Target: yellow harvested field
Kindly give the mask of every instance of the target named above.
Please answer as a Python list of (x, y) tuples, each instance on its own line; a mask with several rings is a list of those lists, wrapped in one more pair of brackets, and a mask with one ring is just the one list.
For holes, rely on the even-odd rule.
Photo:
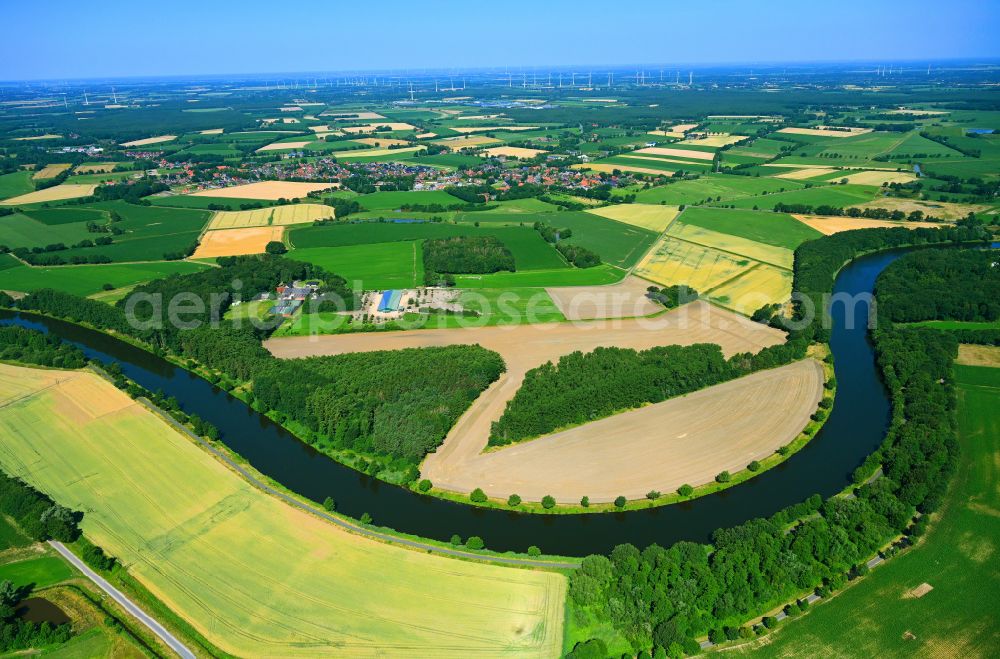
[(493, 131), (522, 131), (535, 130), (539, 128), (538, 126), (523, 126), (517, 125), (499, 126), (493, 125), (495, 126), (481, 126), (459, 127), (450, 127), (451, 130), (461, 133), (469, 133)]
[(939, 115), (950, 114), (946, 111), (934, 110), (910, 109), (902, 108), (901, 109), (889, 110), (886, 114), (913, 115)]
[[(717, 343), (726, 355), (742, 352), (756, 352), (765, 347), (783, 343), (783, 333), (702, 301), (698, 301), (654, 317), (617, 319), (493, 327), (365, 333), (271, 339), (264, 346), (279, 358), (286, 358), (420, 347), (477, 343), (500, 354), (505, 360), (507, 371), (481, 395), (458, 421), (437, 451), (427, 456), (421, 467), (422, 476), (431, 480), (436, 487), (462, 492), (481, 487), (488, 492), (504, 496), (517, 491), (509, 484), (493, 478), (474, 482), (470, 475), (480, 459), (502, 454), (505, 449), (483, 455), (488, 439), (491, 422), (499, 418), (507, 403), (521, 385), (528, 370), (577, 350), (588, 352), (601, 345), (640, 349), (669, 344)], [(555, 486), (554, 477), (566, 478), (565, 487), (586, 487), (592, 499), (604, 485), (592, 479), (574, 483), (575, 470), (565, 466), (556, 472), (547, 474), (548, 483)], [(628, 473), (603, 476), (618, 485), (634, 475), (634, 470)], [(663, 455), (658, 464), (666, 469), (669, 456)], [(581, 495), (577, 495), (560, 500), (578, 501)], [(612, 499), (623, 492), (608, 493)]]
[(527, 501), (539, 501), (548, 494), (563, 504), (577, 504), (584, 495), (595, 503), (607, 503), (622, 495), (631, 500), (643, 499), (649, 491), (675, 492), (683, 483), (695, 486), (711, 482), (720, 471), (739, 472), (754, 460), (762, 460), (793, 440), (806, 427), (823, 394), (823, 371), (818, 362), (809, 359), (761, 372), (652, 405), (625, 412), (587, 424), (486, 453), (462, 464), (462, 471), (429, 468), (430, 458), (421, 473), (437, 486), (464, 493), (480, 486), (490, 497), (505, 498), (514, 492)]
[(714, 147), (720, 147), (735, 143), (747, 138), (747, 136), (743, 135), (717, 134), (709, 135), (703, 138), (689, 140), (685, 140), (683, 144)]
[(754, 260), (790, 269), (793, 264), (794, 252), (791, 250), (758, 242), (748, 239), (688, 224), (678, 221), (671, 226), (667, 234), (668, 236), (711, 248), (750, 258)]
[(425, 150), (424, 146), (407, 147), (391, 149), (388, 148), (340, 151), (335, 154), (339, 160), (345, 160), (357, 158), (376, 157), (389, 155), (412, 154), (412, 153)]
[(105, 173), (112, 172), (117, 165), (122, 164), (118, 162), (107, 162), (105, 163), (84, 163), (76, 167), (74, 173), (78, 174), (95, 173)]
[(207, 189), (192, 194), (191, 196), (203, 196), (270, 200), (302, 198), (307, 196), (309, 192), (318, 191), (339, 187), (339, 183), (316, 183), (281, 181), (264, 181), (260, 182), (240, 185), (224, 188)]
[(583, 163), (571, 165), (572, 169), (589, 170), (611, 173), (615, 170), (662, 176), (669, 176), (673, 174), (673, 171), (619, 164), (597, 163)]
[(328, 125), (315, 125), (308, 128), (314, 132), (321, 133), (328, 133), (338, 129), (335, 129)]
[(297, 118), (291, 117), (287, 117), (282, 119), (283, 123), (286, 124), (293, 124), (300, 123), (300, 120)]
[(459, 120), (478, 120), (499, 119), (504, 115), (498, 114), (487, 114), (485, 115), (470, 115), (460, 116), (456, 118)]
[(807, 128), (787, 127), (776, 131), (780, 133), (828, 137), (837, 138), (843, 138), (855, 136), (872, 132), (871, 128), (851, 128), (839, 127), (835, 130), (827, 129), (825, 127)]
[(253, 487), (159, 417), (95, 374), (0, 366), (0, 466), (72, 509), (87, 511), (81, 524), (86, 537), (120, 560), (134, 579), (223, 653), (234, 656), (301, 657), (551, 657), (560, 654), (567, 579), (560, 574), (455, 560), (370, 540), (292, 506)]
[(46, 165), (40, 170), (34, 173), (32, 177), (35, 180), (49, 179), (54, 178), (71, 167), (72, 163), (65, 163), (63, 164), (50, 164)]
[(546, 151), (538, 149), (520, 147), (502, 146), (485, 149), (481, 154), (490, 157), (502, 156), (523, 159), (530, 159), (542, 154), (546, 153)]
[(164, 135), (121, 143), (120, 146), (127, 147), (131, 147), (142, 146), (166, 142), (172, 141), (176, 139), (177, 135)]
[(497, 144), (502, 141), (494, 138), (479, 136), (471, 136), (463, 137), (454, 137), (437, 140), (434, 143), (448, 148), (453, 151), (462, 149), (490, 144)]
[(658, 156), (669, 156), (699, 160), (713, 160), (714, 156), (713, 152), (700, 151), (665, 147), (648, 147), (634, 151), (634, 153)]
[(13, 138), (14, 141), (34, 141), (39, 140), (60, 139), (64, 136), (56, 134), (44, 134), (42, 135), (26, 137)]
[(308, 223), (321, 219), (333, 218), (336, 214), (332, 207), (320, 204), (293, 204), (268, 208), (240, 211), (217, 211), (208, 225), (207, 229), (211, 230), (271, 226), (281, 226)]
[(670, 131), (680, 133), (685, 133), (697, 127), (698, 123), (688, 123), (684, 124), (678, 124), (670, 127)]
[(864, 171), (853, 173), (845, 173), (845, 177), (850, 184), (880, 186), (884, 184), (899, 183), (908, 183), (916, 180), (917, 178), (914, 172), (889, 172), (888, 171)]
[(340, 129), (344, 132), (353, 134), (366, 133), (371, 133), (375, 132), (376, 128), (383, 127), (389, 127), (391, 131), (399, 131), (416, 130), (416, 127), (408, 123), (400, 122), (381, 122), (362, 125), (352, 126), (345, 126)]
[(225, 130), (221, 128), (216, 129), (209, 129), (198, 131), (202, 135), (215, 135), (222, 134)]
[(618, 204), (587, 210), (586, 212), (635, 226), (651, 230), (659, 233), (666, 229), (677, 215), (679, 211), (677, 206), (653, 204), (633, 204)]
[(261, 227), (240, 228), (206, 231), (202, 236), (198, 247), (191, 258), (213, 258), (223, 256), (231, 256), (264, 253), (266, 245), (272, 241), (282, 242), (284, 226), (265, 226)]
[(957, 220), (966, 217), (970, 212), (978, 214), (990, 211), (992, 207), (986, 205), (935, 201), (927, 201), (890, 197), (883, 197), (872, 201), (859, 204), (852, 207), (864, 209), (869, 208), (884, 208), (892, 211), (899, 210), (908, 214), (917, 210), (921, 211), (927, 216), (931, 216), (946, 220)]
[(766, 304), (783, 304), (790, 299), (793, 277), (791, 272), (764, 264), (759, 264), (734, 279), (706, 292), (713, 300), (725, 307), (747, 316)]
[(262, 152), (284, 150), (302, 149), (312, 142), (310, 139), (306, 141), (282, 142), (277, 142), (263, 146), (257, 149), (256, 152)]
[(933, 223), (921, 222), (900, 222), (860, 218), (854, 218), (838, 216), (792, 215), (792, 217), (826, 235), (857, 229), (900, 227), (912, 229), (919, 228), (934, 228), (942, 225)]
[(418, 139), (427, 139), (437, 137), (437, 133), (429, 132), (425, 132), (414, 135)]
[(41, 203), (88, 196), (93, 194), (96, 184), (62, 184), (0, 201), (0, 205), (11, 206)]
[(624, 154), (617, 157), (658, 162), (663, 162), (676, 163), (684, 165), (691, 165), (691, 160), (683, 160), (675, 158), (671, 158), (655, 156), (648, 156), (638, 155)]
[(793, 180), (805, 180), (831, 173), (838, 170), (831, 167), (809, 167), (801, 169), (795, 169), (783, 172), (774, 177)]
[(1000, 367), (1000, 346), (977, 345), (971, 344), (960, 344), (957, 363), (966, 365), (996, 367)]
[(643, 259), (634, 271), (636, 275), (664, 286), (679, 284), (685, 284), (700, 292), (716, 287), (753, 267), (756, 263), (748, 258), (683, 241), (667, 236), (660, 238), (653, 248)]
[(684, 137), (684, 133), (680, 132), (667, 131), (661, 130), (653, 130), (651, 131), (647, 131), (647, 134), (651, 135), (668, 137), (680, 139)]
[(409, 145), (411, 143), (406, 140), (390, 138), (369, 137), (365, 138), (357, 138), (350, 141), (374, 147), (405, 146)]
[(550, 287), (545, 290), (567, 320), (589, 320), (648, 316), (662, 311), (663, 307), (647, 297), (648, 282), (633, 276), (628, 276), (622, 281), (613, 285), (595, 286)]

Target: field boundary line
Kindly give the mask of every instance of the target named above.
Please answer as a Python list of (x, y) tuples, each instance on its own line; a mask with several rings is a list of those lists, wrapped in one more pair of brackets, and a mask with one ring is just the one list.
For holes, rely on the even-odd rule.
[(49, 539), (48, 544), (85, 576), (122, 607), (126, 611), (149, 629), (171, 649), (184, 659), (195, 659), (196, 655), (156, 620), (144, 611), (119, 590), (89, 567), (61, 542)]
[(483, 555), (439, 546), (402, 537), (369, 528), (321, 510), (298, 499), (264, 482), (240, 464), (183, 425), (144, 397), (135, 399), (172, 427), (192, 439), (199, 445), (236, 472), (252, 486), (294, 507), (332, 523), (350, 532), (369, 538), (408, 548), (451, 557), (505, 565), (560, 569), (577, 569), (580, 564), (561, 561), (547, 561)]

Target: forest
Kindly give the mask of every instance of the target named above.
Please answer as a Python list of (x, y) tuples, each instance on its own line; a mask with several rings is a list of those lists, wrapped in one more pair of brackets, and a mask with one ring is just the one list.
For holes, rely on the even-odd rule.
[(878, 310), (881, 318), (896, 322), (911, 322), (929, 320), (992, 321), (1000, 319), (1000, 257), (995, 251), (927, 249), (915, 252), (898, 259), (882, 273), (876, 293), (879, 303)]
[(75, 346), (50, 337), (43, 333), (16, 326), (0, 326), (0, 361), (10, 361), (34, 364), (50, 367), (73, 369), (81, 368), (87, 363), (81, 350)]
[(441, 274), (482, 274), (503, 271), (515, 271), (515, 260), (509, 249), (495, 236), (455, 236), (445, 238), (424, 240), (422, 247), (426, 280), (430, 285), (439, 280)]
[(789, 362), (797, 357), (797, 352), (784, 346), (773, 346), (755, 355), (742, 352), (726, 360), (719, 346), (714, 344), (696, 344), (689, 346), (668, 345), (640, 351), (614, 347), (600, 347), (589, 353), (575, 352), (561, 357), (556, 365), (550, 362), (529, 371), (521, 387), (507, 405), (501, 418), (492, 424), (489, 444), (495, 446), (508, 444), (550, 433), (561, 428), (589, 422), (650, 403), (655, 403), (745, 375), (761, 368), (769, 368)]
[[(889, 327), (873, 334), (878, 364), (892, 399), (893, 418), (883, 444), (855, 476), (854, 498), (832, 498), (824, 501), (817, 495), (764, 519), (755, 519), (738, 526), (713, 532), (711, 545), (681, 542), (667, 549), (654, 545), (642, 550), (627, 544), (617, 546), (609, 556), (589, 556), (571, 579), (570, 594), (583, 624), (593, 619), (610, 624), (638, 650), (679, 656), (701, 652), (696, 638), (706, 634), (714, 640), (752, 638), (773, 624), (746, 626), (745, 621), (812, 590), (824, 597), (864, 571), (863, 562), (901, 533), (917, 537), (925, 531), (928, 515), (940, 506), (957, 458), (955, 409), (956, 401), (951, 363), (957, 354), (957, 341), (951, 334), (922, 328)], [(982, 237), (975, 227), (918, 233), (896, 228), (847, 232), (805, 243), (796, 250), (796, 289), (813, 295), (830, 290), (834, 276), (843, 263), (860, 253), (901, 246)], [(823, 335), (818, 320), (792, 339)], [(867, 482), (877, 465), (883, 467), (883, 476)]]

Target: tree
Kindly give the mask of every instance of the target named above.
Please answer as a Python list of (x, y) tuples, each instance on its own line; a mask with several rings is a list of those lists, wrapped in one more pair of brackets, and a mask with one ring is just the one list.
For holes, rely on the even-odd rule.
[(660, 492), (656, 490), (652, 490), (646, 494), (647, 499), (651, 500), (655, 500), (659, 498), (660, 498), (661, 494)]
[(679, 495), (686, 497), (691, 495), (694, 492), (693, 487), (687, 484), (683, 484), (685, 485), (680, 486), (677, 491)]
[(267, 254), (278, 255), (284, 254), (288, 251), (286, 247), (283, 242), (279, 241), (269, 241), (265, 247), (265, 251)]
[(731, 478), (731, 474), (727, 471), (723, 471), (718, 474), (714, 479), (719, 483), (725, 483), (730, 482)]
[(368, 525), (372, 523), (373, 519), (371, 515), (367, 512), (364, 512), (359, 520), (362, 525)]
[(462, 540), (460, 536), (457, 534), (453, 534), (450, 539), (450, 543), (454, 546), (459, 546), (462, 544)]
[(581, 498), (580, 505), (585, 508), (589, 507), (590, 504), (589, 497), (585, 495)]
[(429, 491), (432, 487), (432, 482), (427, 479), (422, 479), (418, 485), (418, 490), (421, 492), (425, 492)]
[(540, 548), (534, 545), (528, 546), (527, 553), (529, 556), (536, 557), (541, 555), (541, 551)]
[(472, 492), (470, 495), (470, 500), (475, 503), (483, 503), (487, 501), (488, 497), (482, 489), (477, 487)]
[(483, 539), (478, 536), (470, 536), (465, 544), (468, 549), (475, 550), (479, 550), (483, 549), (485, 545)]
[(336, 508), (336, 503), (333, 498), (328, 496), (324, 499), (323, 505), (324, 509), (328, 511), (334, 511)]
[(513, 507), (517, 506), (521, 504), (522, 500), (520, 496), (516, 494), (512, 494), (508, 497), (507, 506)]
[(614, 505), (618, 508), (622, 508), (626, 505), (627, 501), (626, 497), (622, 496), (618, 496), (614, 501)]
[(761, 466), (760, 461), (754, 460), (749, 463), (747, 468), (752, 472), (760, 471)]
[(553, 508), (556, 504), (555, 499), (550, 495), (545, 495), (541, 501), (542, 505), (545, 509), (549, 509)]

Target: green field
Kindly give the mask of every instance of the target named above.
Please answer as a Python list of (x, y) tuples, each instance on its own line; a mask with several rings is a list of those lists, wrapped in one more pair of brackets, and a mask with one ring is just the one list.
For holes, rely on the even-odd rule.
[[(875, 198), (878, 191), (877, 187), (850, 184), (842, 185), (825, 185), (819, 184), (811, 188), (806, 188), (758, 196), (735, 199), (723, 203), (741, 208), (751, 209), (755, 206), (763, 210), (771, 210), (777, 203), (792, 204), (803, 204), (815, 206), (828, 205), (835, 207), (845, 207), (870, 201)], [(837, 177), (846, 176), (850, 172), (844, 172)]]
[(85, 223), (78, 222), (70, 224), (45, 224), (23, 214), (16, 213), (12, 215), (0, 217), (0, 245), (4, 245), (12, 249), (23, 247), (29, 248), (40, 247), (56, 243), (63, 243), (69, 245), (84, 239), (92, 239), (102, 234), (93, 234), (87, 231)]
[(910, 325), (916, 326), (929, 327), (942, 330), (993, 330), (1000, 329), (1000, 321), (962, 321), (940, 320), (925, 321), (910, 323)]
[[(1000, 646), (1000, 629), (996, 616), (1000, 606), (1000, 577), (996, 561), (1000, 531), (1000, 473), (996, 458), (1000, 450), (1000, 368), (956, 366), (959, 402), (960, 461), (944, 506), (926, 537), (916, 547), (874, 569), (870, 575), (827, 602), (817, 605), (802, 619), (784, 624), (762, 645), (753, 646), (747, 653), (777, 657), (804, 656), (900, 657), (929, 656), (993, 657)], [(934, 589), (919, 598), (907, 597), (908, 592), (926, 582)]]
[(353, 286), (368, 290), (376, 290), (422, 286), (424, 277), (422, 252), (418, 241), (401, 241), (397, 242), (354, 245), (337, 247), (320, 247), (296, 248), (289, 253), (289, 258), (316, 264), (345, 278)]
[(57, 555), (45, 555), (0, 565), (0, 582), (10, 580), (17, 588), (31, 585), (35, 588), (41, 588), (65, 581), (72, 577), (74, 573), (70, 565)]
[(58, 208), (38, 208), (24, 211), (22, 214), (33, 220), (48, 225), (58, 225), (92, 221), (100, 223), (107, 222), (108, 214), (104, 211), (94, 208), (70, 207)]
[(769, 245), (793, 250), (804, 241), (820, 237), (820, 233), (786, 214), (760, 211), (705, 208), (687, 208), (679, 218), (685, 224), (693, 225), (721, 233), (729, 234)]
[[(0, 552), (11, 548), (24, 546), (31, 544), (31, 540), (26, 536), (4, 515), (0, 515)], [(2, 574), (2, 567), (0, 567), (0, 574)]]
[(489, 656), (546, 657), (556, 655), (561, 643), (566, 581), (560, 574), (455, 560), (376, 542), (348, 532), (258, 490), (108, 382), (89, 372), (76, 373), (55, 388), (53, 378), (67, 378), (67, 373), (0, 365), (0, 400), (21, 400), (0, 410), (0, 465), (65, 505), (86, 512), (81, 526), (86, 537), (128, 566), (129, 575), (221, 651), (230, 655), (302, 657), (395, 654), (410, 656)]
[(427, 205), (436, 204), (445, 206), (456, 205), (465, 203), (460, 199), (446, 192), (439, 190), (435, 191), (393, 191), (377, 192), (356, 197), (356, 201), (369, 210), (373, 211), (397, 209), (404, 205)]
[(203, 209), (217, 205), (230, 210), (241, 210), (240, 206), (246, 204), (264, 206), (276, 205), (276, 202), (267, 200), (232, 198), (204, 196), (172, 195), (173, 196), (151, 197), (146, 198), (155, 206)]
[(19, 171), (6, 174), (0, 176), (0, 199), (12, 198), (33, 191), (34, 187), (31, 181), (32, 172), (26, 171)]
[(90, 295), (101, 291), (105, 283), (115, 288), (120, 288), (178, 273), (188, 273), (203, 269), (207, 266), (191, 262), (175, 261), (175, 262), (37, 267), (18, 265), (3, 269), (3, 289), (26, 292), (43, 288), (51, 288), (82, 296)]
[(357, 223), (333, 224), (298, 228), (291, 232), (289, 239), (297, 254), (303, 248), (328, 247), (339, 247), (456, 236), (495, 236), (513, 253), (517, 271), (569, 267), (555, 249), (543, 240), (538, 232), (529, 227), (511, 226), (475, 226), (471, 224), (456, 224), (439, 222), (400, 223), (386, 222), (361, 222)]
[(640, 191), (636, 194), (636, 203), (663, 203), (672, 205), (704, 203), (710, 201), (724, 201), (748, 196), (802, 188), (803, 184), (797, 181), (743, 176), (705, 175), (697, 179), (681, 181)]

